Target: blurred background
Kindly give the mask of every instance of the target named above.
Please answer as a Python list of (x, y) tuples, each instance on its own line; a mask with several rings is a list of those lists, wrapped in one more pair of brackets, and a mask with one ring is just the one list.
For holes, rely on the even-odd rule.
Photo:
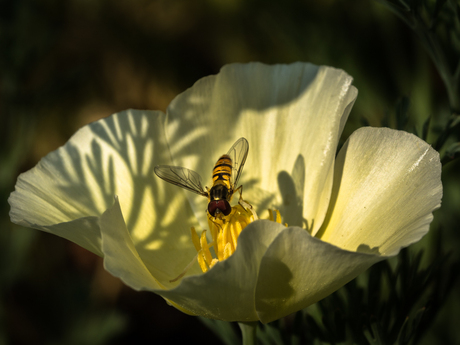
[[(431, 118), (427, 141), (434, 144), (442, 126), (451, 114), (446, 90), (437, 70), (415, 34), (389, 10), (374, 0), (245, 0), (91, 0), (0, 0), (0, 336), (0, 344), (161, 344), (175, 341), (191, 343), (219, 343), (219, 339), (196, 318), (188, 316), (167, 305), (162, 298), (150, 293), (133, 291), (104, 271), (101, 259), (68, 241), (39, 231), (22, 228), (9, 222), (7, 198), (13, 190), (18, 174), (32, 168), (40, 158), (64, 144), (77, 129), (90, 122), (128, 108), (165, 110), (172, 99), (203, 76), (217, 73), (223, 65), (235, 62), (259, 61), (271, 64), (304, 61), (341, 68), (353, 76), (359, 95), (344, 132), (343, 140), (364, 124), (398, 126), (394, 116), (403, 105), (407, 105), (408, 130), (420, 134), (427, 119)], [(451, 251), (450, 262), (458, 262), (460, 189), (459, 164), (457, 160), (444, 166), (443, 176), (444, 190), (443, 207), (435, 213), (435, 221), (429, 235), (411, 251), (424, 249), (428, 263), (435, 239), (441, 238), (443, 253)], [(423, 344), (460, 344), (457, 321), (460, 317), (460, 291), (458, 281), (423, 339)]]

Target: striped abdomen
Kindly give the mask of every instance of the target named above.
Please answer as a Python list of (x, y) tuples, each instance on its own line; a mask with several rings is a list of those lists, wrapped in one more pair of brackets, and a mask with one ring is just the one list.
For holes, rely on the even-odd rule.
[(214, 166), (212, 179), (213, 181), (213, 186), (220, 184), (224, 185), (230, 192), (231, 188), (231, 182), (232, 166), (232, 162), (231, 158), (227, 155), (222, 155), (218, 160)]

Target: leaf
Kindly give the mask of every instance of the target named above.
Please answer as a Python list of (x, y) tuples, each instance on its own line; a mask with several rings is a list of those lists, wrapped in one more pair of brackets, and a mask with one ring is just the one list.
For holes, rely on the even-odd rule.
[(397, 129), (402, 130), (406, 129), (406, 128), (409, 118), (410, 98), (406, 96), (405, 96), (398, 100), (398, 101), (396, 105), (396, 113)]
[(229, 345), (238, 345), (242, 343), (239, 337), (236, 333), (231, 323), (223, 321), (217, 320), (213, 320), (199, 316), (199, 320), (211, 330), (215, 335), (221, 339), (224, 344)]
[(385, 0), (375, 0), (377, 1), (390, 8), (390, 9), (404, 12), (408, 12), (412, 9), (411, 8), (404, 0), (397, 0), (393, 1)]
[(456, 142), (452, 144), (451, 144), (448, 149), (447, 149), (443, 158), (442, 159), (442, 164), (444, 165), (457, 159), (460, 157), (460, 142)]
[(429, 131), (432, 117), (431, 113), (430, 115), (425, 121), (423, 125), (422, 133), (422, 137), (421, 138), (425, 141), (427, 141)]

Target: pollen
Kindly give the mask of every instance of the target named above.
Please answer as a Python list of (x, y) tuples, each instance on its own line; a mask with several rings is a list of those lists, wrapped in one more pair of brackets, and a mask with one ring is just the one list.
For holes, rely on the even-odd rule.
[[(259, 219), (252, 206), (246, 202), (243, 201), (233, 207), (231, 213), (227, 216), (220, 218), (211, 216), (208, 212), (208, 223), (211, 235), (212, 242), (208, 243), (206, 236), (206, 230), (199, 236), (194, 228), (190, 229), (193, 243), (198, 253), (197, 260), (202, 271), (206, 272), (218, 262), (225, 260), (231, 256), (235, 251), (237, 247), (237, 240), (242, 230), (249, 224), (254, 221)], [(269, 219), (276, 222), (281, 223), (281, 216), (279, 211), (268, 210), (270, 214)], [(214, 255), (210, 252), (212, 247)]]

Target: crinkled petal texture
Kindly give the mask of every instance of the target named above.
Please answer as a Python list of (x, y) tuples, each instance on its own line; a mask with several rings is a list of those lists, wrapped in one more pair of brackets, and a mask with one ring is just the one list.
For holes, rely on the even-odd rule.
[[(385, 129), (364, 128), (354, 133), (335, 159), (335, 152), (343, 127), (357, 94), (349, 76), (341, 70), (301, 63), (269, 66), (258, 63), (226, 65), (218, 75), (205, 78), (174, 99), (166, 112), (126, 111), (84, 127), (64, 146), (46, 157), (32, 170), (20, 176), (15, 191), (10, 198), (12, 220), (17, 223), (55, 233), (103, 256), (106, 269), (135, 289), (154, 291), (183, 312), (229, 321), (253, 321), (270, 322), (309, 305), (331, 293), (374, 263), (398, 252), (400, 248), (420, 239), (428, 230), (433, 210), (439, 207), (442, 193), (439, 156), (428, 144), (408, 133)], [(244, 197), (260, 211), (273, 207), (280, 209), (290, 228), (270, 221), (256, 221), (247, 226), (240, 235), (235, 253), (203, 274), (196, 262), (179, 282), (170, 283), (196, 256), (189, 233), (191, 226), (207, 228), (206, 199), (160, 180), (153, 175), (153, 166), (160, 164), (179, 165), (197, 171), (205, 182), (210, 181), (213, 164), (240, 137), (246, 137), (250, 144), (249, 156), (240, 182), (244, 187)]]
[[(104, 256), (101, 240), (100, 216), (115, 203), (113, 198), (117, 195), (129, 233), (138, 253), (144, 258), (144, 263), (161, 286), (170, 286), (171, 274), (179, 275), (196, 253), (189, 237), (190, 226), (197, 226), (196, 219), (183, 193), (176, 193), (178, 188), (154, 178), (153, 169), (156, 164), (171, 163), (164, 132), (165, 114), (160, 112), (129, 110), (95, 122), (82, 128), (62, 147), (46, 156), (31, 170), (19, 176), (16, 189), (9, 198), (11, 220), (18, 224), (39, 229), (64, 237), (97, 254)], [(191, 272), (200, 273), (199, 268), (192, 268)]]

